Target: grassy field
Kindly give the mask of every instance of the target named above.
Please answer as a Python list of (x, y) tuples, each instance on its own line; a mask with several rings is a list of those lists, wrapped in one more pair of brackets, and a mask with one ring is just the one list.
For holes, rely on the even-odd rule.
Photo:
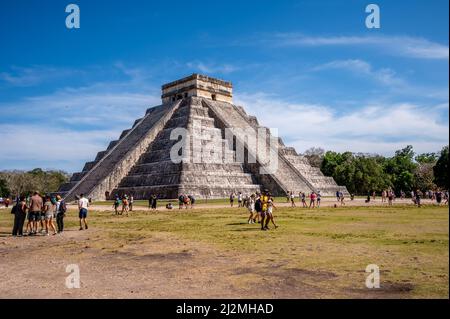
[[(448, 207), (427, 206), (419, 208), (409, 205), (389, 207), (359, 207), (308, 209), (279, 208), (275, 213), (279, 229), (262, 232), (257, 225), (246, 224), (247, 212), (243, 209), (220, 208), (147, 212), (133, 212), (130, 217), (114, 216), (111, 211), (91, 212), (89, 218), (90, 226), (95, 232), (89, 243), (89, 248), (111, 256), (124, 253), (142, 256), (154, 249), (151, 239), (159, 240), (158, 248), (174, 254), (190, 250), (190, 246), (205, 246), (217, 256), (228, 256), (234, 263), (224, 266), (227, 282), (238, 290), (251, 291), (252, 287), (258, 287), (262, 277), (279, 279), (281, 289), (293, 290), (281, 292), (283, 297), (382, 298), (449, 298), (449, 216)], [(381, 272), (381, 288), (368, 290), (365, 286), (365, 267), (370, 264), (379, 265)], [(11, 225), (11, 216), (2, 212), (0, 216), (0, 230), (6, 233)], [(67, 228), (77, 228), (75, 213), (67, 218)], [(198, 263), (215, 263), (214, 259), (204, 255)], [(176, 239), (179, 245), (164, 244), (162, 238)], [(302, 295), (300, 287), (290, 287), (296, 283), (310, 292)]]

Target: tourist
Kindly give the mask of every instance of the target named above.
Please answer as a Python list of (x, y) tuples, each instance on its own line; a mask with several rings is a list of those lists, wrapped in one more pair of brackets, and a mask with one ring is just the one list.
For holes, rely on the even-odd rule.
[(415, 193), (415, 204), (419, 207), (421, 207), (421, 195), (422, 195), (421, 191), (417, 189)]
[(307, 208), (308, 206), (306, 202), (306, 195), (303, 191), (301, 194), (301, 198), (302, 206), (303, 208)]
[(8, 208), (10, 203), (10, 200), (8, 196), (5, 200), (4, 198), (4, 202), (5, 208)]
[(341, 206), (345, 206), (345, 201), (344, 203), (345, 198), (343, 192), (339, 192), (340, 194), (340, 198)]
[(376, 197), (376, 193), (374, 190), (372, 193), (372, 198), (375, 202)]
[(291, 207), (296, 207), (295, 202), (295, 196), (293, 192), (291, 192), (290, 195)]
[(318, 191), (317, 196), (317, 208), (320, 208), (321, 196), (320, 191)]
[[(350, 195), (350, 200), (353, 201), (355, 196), (353, 193), (351, 194)], [(370, 198), (370, 195), (369, 196)]]
[(156, 210), (157, 208), (157, 197), (154, 193), (151, 197), (152, 202), (151, 203), (151, 208), (152, 210)]
[(185, 209), (189, 209), (188, 208), (190, 205), (190, 197), (187, 195), (185, 195), (184, 198), (184, 203)]
[(49, 235), (49, 228), (51, 228), (53, 232), (53, 235), (56, 235), (56, 228), (54, 224), (53, 219), (55, 211), (55, 206), (52, 202), (50, 197), (46, 196), (44, 204), (44, 211), (45, 221), (44, 219), (45, 225), (45, 232), (48, 237)]
[(152, 206), (152, 196), (150, 196), (148, 200), (148, 207), (151, 208)]
[(252, 194), (249, 199), (248, 198), (246, 205), (247, 203), (247, 208), (249, 212), (248, 223), (248, 224), (252, 224), (255, 223), (255, 217), (254, 219), (255, 211), (255, 196), (256, 195)]
[(122, 199), (122, 210), (121, 214), (122, 216), (125, 211), (127, 218), (129, 215), (129, 203), (128, 196), (126, 195), (124, 195)]
[(369, 203), (371, 199), (370, 192), (367, 193), (367, 199), (366, 197), (365, 203)]
[(292, 192), (288, 192), (290, 191), (286, 192), (286, 202), (289, 203), (291, 199), (291, 196)]
[[(30, 231), (29, 235), (36, 235), (37, 233), (37, 227), (39, 220), (40, 222), (40, 217), (41, 211), (43, 207), (43, 201), (41, 196), (40, 196), (38, 191), (35, 191), (33, 195), (30, 199), (29, 213), (28, 218), (28, 222), (30, 225)], [(28, 226), (27, 224), (27, 228), (28, 230)]]
[(133, 195), (130, 195), (129, 202), (129, 211), (131, 212), (133, 209), (134, 198)]
[(435, 196), (436, 198), (437, 205), (440, 206), (442, 201), (442, 193), (441, 191), (437, 191)]
[(80, 227), (79, 230), (83, 230), (82, 224), (83, 222), (86, 230), (88, 229), (88, 225), (86, 219), (87, 219), (89, 203), (88, 198), (87, 200), (84, 196), (84, 194), (80, 194), (80, 199), (78, 200), (79, 216), (79, 223)]
[(312, 205), (312, 208), (315, 208), (316, 204), (316, 195), (314, 191), (312, 193), (311, 191), (310, 198), (310, 202), (309, 207), (310, 209)]
[[(259, 194), (257, 194), (256, 197), (255, 201), (254, 208), (255, 211), (257, 216), (255, 217), (258, 219), (258, 223), (260, 223), (261, 222), (262, 206), (261, 198)], [(254, 220), (255, 222), (255, 219)]]
[(388, 193), (388, 205), (391, 206), (393, 205), (394, 195), (394, 193), (391, 189)]
[(235, 195), (234, 193), (231, 193), (229, 199), (231, 208), (232, 206), (233, 208)]
[(243, 207), (242, 203), (243, 199), (242, 193), (240, 192), (238, 192), (238, 207)]
[(336, 198), (339, 203), (340, 200), (340, 192), (338, 191), (336, 191)]
[(56, 198), (57, 202), (56, 203), (56, 215), (57, 231), (58, 233), (62, 233), (64, 229), (64, 219), (67, 209), (67, 207), (65, 201), (63, 200), (62, 199), (60, 195), (57, 195)]
[(386, 189), (385, 191), (384, 189), (382, 192), (382, 203), (386, 201), (387, 193)]
[(195, 197), (192, 195), (188, 195), (189, 200), (190, 204), (190, 207), (191, 209), (194, 208), (195, 201)]
[(115, 215), (119, 215), (119, 213), (118, 209), (121, 203), (121, 201), (119, 197), (120, 196), (116, 196), (114, 201), (113, 203), (113, 207), (115, 211)]
[(270, 221), (271, 221), (275, 228), (275, 229), (279, 227), (275, 224), (273, 214), (273, 209), (276, 208), (274, 204), (274, 199), (269, 195), (269, 199), (267, 203), (266, 220), (265, 229), (267, 230), (269, 229), (268, 225)]
[(167, 205), (166, 203), (166, 209), (170, 209), (169, 210), (173, 209), (173, 206), (171, 202), (170, 201)]
[(23, 229), (24, 223), (26, 216), (26, 212), (27, 208), (25, 200), (25, 196), (21, 196), (16, 204), (12, 209), (12, 213), (14, 214), (14, 224), (12, 234), (13, 236), (17, 236), (22, 237), (23, 235)]
[(261, 213), (261, 230), (268, 230), (267, 224), (269, 223), (267, 221), (266, 225), (264, 224), (266, 216), (268, 206), (269, 196), (269, 191), (266, 189), (265, 189), (261, 197), (261, 202), (262, 206)]
[(184, 196), (186, 195), (180, 194), (179, 199), (179, 209), (182, 209), (183, 206), (185, 202)]

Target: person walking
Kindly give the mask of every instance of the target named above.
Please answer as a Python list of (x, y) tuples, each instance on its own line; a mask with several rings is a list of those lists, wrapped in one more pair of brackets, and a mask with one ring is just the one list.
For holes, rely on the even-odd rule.
[(310, 202), (309, 207), (310, 209), (312, 205), (312, 208), (315, 208), (316, 204), (316, 195), (314, 191), (310, 194)]
[(255, 219), (256, 219), (254, 215), (255, 215), (255, 196), (253, 193), (248, 200), (247, 203), (247, 207), (249, 212), (248, 223), (248, 224), (252, 224), (255, 223)]
[(60, 195), (57, 195), (56, 198), (57, 199), (56, 206), (56, 215), (57, 231), (58, 233), (62, 233), (64, 230), (64, 219), (67, 209), (67, 207), (65, 201), (63, 200), (62, 199)]
[(87, 219), (89, 203), (88, 199), (84, 197), (84, 194), (80, 194), (80, 199), (78, 200), (79, 216), (79, 223), (80, 227), (79, 230), (83, 230), (83, 222), (86, 230), (88, 229), (88, 225), (86, 219)]
[(293, 192), (291, 192), (290, 195), (291, 206), (292, 208), (296, 207), (295, 200), (295, 196)]
[(25, 200), (25, 196), (20, 196), (20, 197), (16, 204), (12, 209), (12, 213), (14, 214), (14, 223), (12, 233), (13, 236), (17, 236), (22, 237), (23, 235), (23, 228), (26, 216), (26, 212), (27, 208)]

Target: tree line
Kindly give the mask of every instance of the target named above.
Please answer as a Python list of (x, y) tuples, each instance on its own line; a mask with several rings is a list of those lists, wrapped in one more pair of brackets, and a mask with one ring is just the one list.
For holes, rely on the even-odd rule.
[(40, 168), (36, 168), (29, 171), (12, 170), (14, 171), (0, 171), (0, 196), (5, 197), (14, 197), (21, 194), (26, 195), (30, 194), (35, 191), (38, 191), (42, 194), (56, 192), (62, 184), (69, 180), (69, 174), (63, 171), (53, 170), (44, 170)]
[(322, 148), (313, 148), (306, 151), (304, 155), (307, 157), (312, 165), (320, 168), (324, 175), (333, 177), (338, 184), (346, 186), (350, 193), (362, 195), (375, 191), (380, 192), (383, 190), (391, 189), (397, 193), (403, 191), (407, 193), (411, 190), (418, 189), (422, 191), (441, 189), (444, 190), (449, 190), (448, 165), (448, 158), (449, 148), (447, 144), (439, 153), (431, 153), (415, 154), (412, 146), (409, 145), (404, 148), (396, 151), (394, 156), (390, 157), (386, 157), (379, 155), (345, 152), (341, 153), (330, 151), (325, 152)]

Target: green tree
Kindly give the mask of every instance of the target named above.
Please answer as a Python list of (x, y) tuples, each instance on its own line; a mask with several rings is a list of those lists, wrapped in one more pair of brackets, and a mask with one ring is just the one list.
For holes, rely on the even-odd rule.
[(7, 185), (7, 181), (5, 179), (1, 178), (0, 179), (0, 196), (5, 197), (10, 195), (10, 191)]
[(447, 145), (441, 150), (439, 158), (436, 163), (433, 170), (434, 174), (434, 181), (437, 186), (444, 189), (448, 190), (449, 188), (449, 177), (448, 173), (449, 153), (449, 146)]

